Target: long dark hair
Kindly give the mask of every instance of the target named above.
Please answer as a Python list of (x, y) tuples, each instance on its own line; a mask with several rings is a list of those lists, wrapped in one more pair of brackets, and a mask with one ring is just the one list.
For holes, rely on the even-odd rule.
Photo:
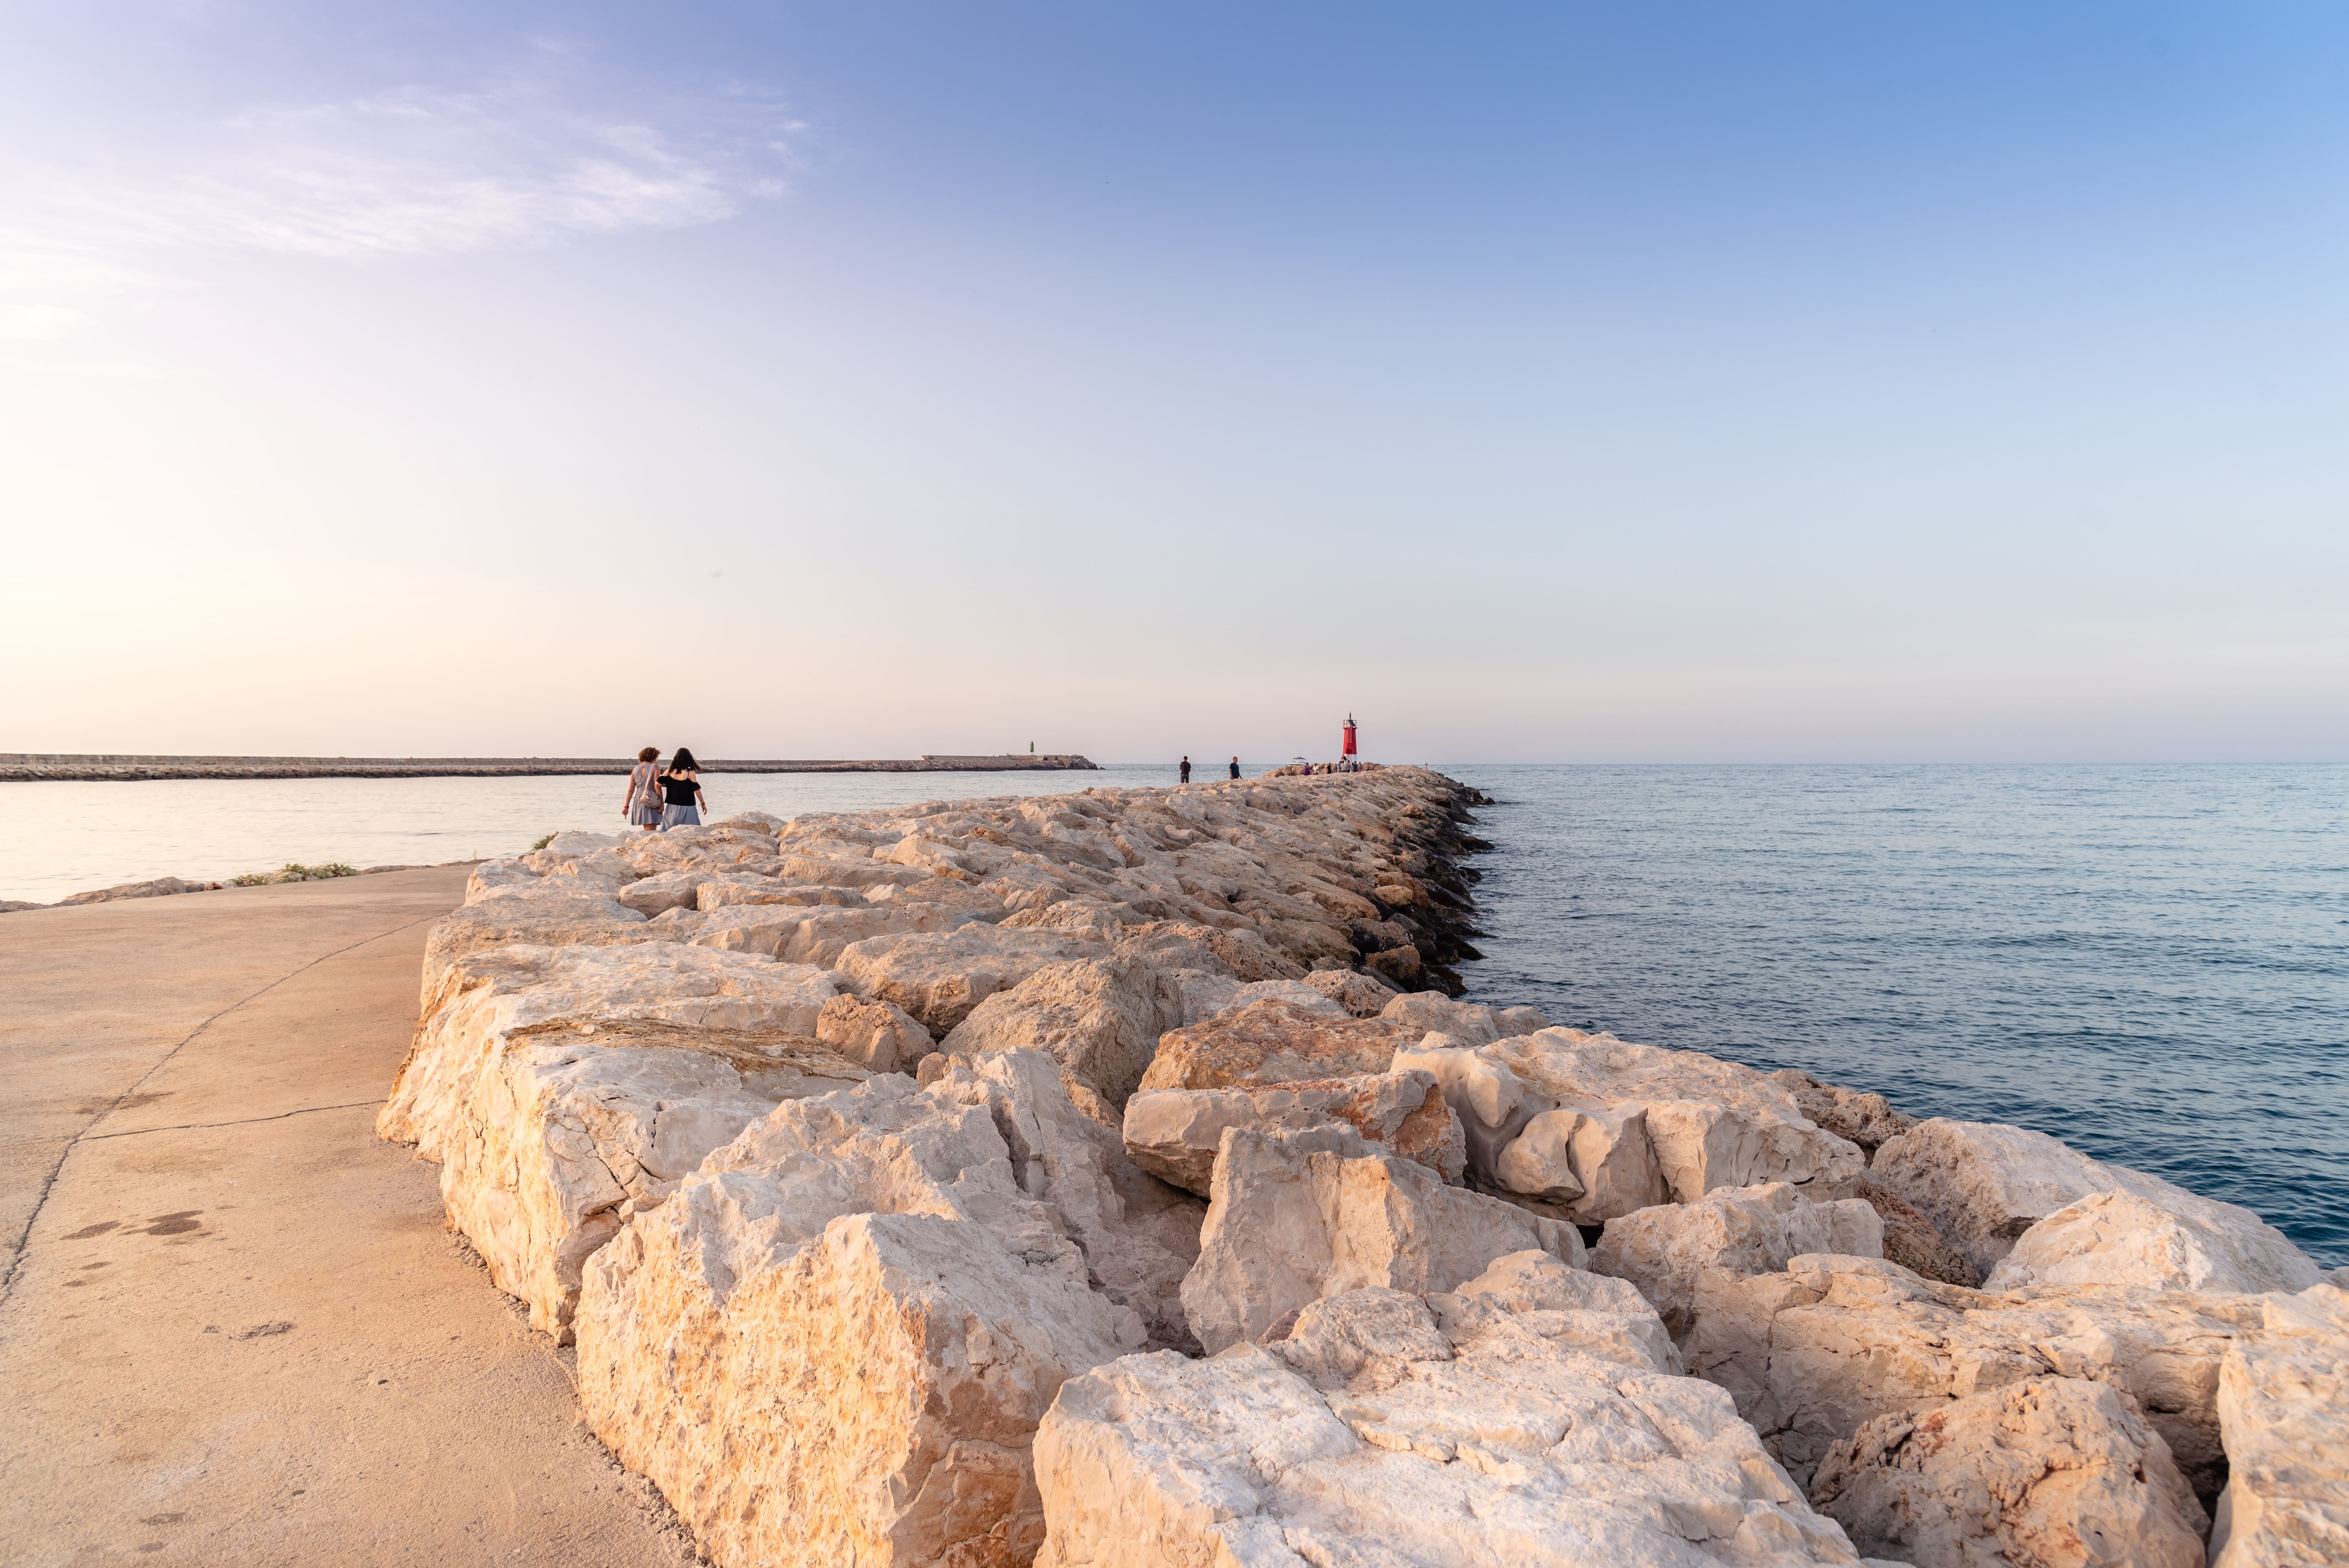
[(698, 763), (689, 748), (680, 746), (676, 751), (671, 760), (668, 770), (673, 773), (698, 772)]

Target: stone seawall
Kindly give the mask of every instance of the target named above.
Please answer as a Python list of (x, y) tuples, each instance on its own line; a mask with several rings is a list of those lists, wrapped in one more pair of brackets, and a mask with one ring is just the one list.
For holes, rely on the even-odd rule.
[[(243, 779), (563, 776), (629, 772), (635, 758), (388, 758), (0, 753), (0, 782), (50, 781), (134, 781), (181, 779)], [(703, 773), (787, 773), (1096, 770), (1098, 765), (1074, 754), (1005, 754), (999, 756), (925, 756), (913, 759), (845, 760), (714, 760), (702, 764)]]
[(584, 1414), (618, 1459), (661, 1487), (713, 1563), (1044, 1564), (1834, 1563), (2201, 1563), (2216, 1509), (2219, 1568), (2341, 1559), (2349, 1295), (2259, 1218), (2010, 1127), (1909, 1119), (1875, 1096), (1457, 1000), (1474, 915), (1475, 792), (1424, 769), (1387, 769), (727, 821), (659, 835), (564, 833), (533, 854), (484, 863), (427, 946), (419, 1028), (377, 1127), (440, 1165), (448, 1215), (540, 1328), (575, 1346)]

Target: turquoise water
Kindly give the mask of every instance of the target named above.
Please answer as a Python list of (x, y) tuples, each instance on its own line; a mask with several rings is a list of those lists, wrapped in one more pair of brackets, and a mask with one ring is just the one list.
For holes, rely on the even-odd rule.
[[(2265, 1214), (2320, 1259), (2349, 1261), (2349, 768), (1444, 767), (1504, 802), (1482, 811), (1481, 962), (1464, 969), (1476, 998), (1541, 1005), (1556, 1019), (1878, 1090), (1909, 1113), (2014, 1121)], [(212, 880), (293, 860), (428, 863), (513, 851), (558, 827), (616, 828), (623, 780), (614, 778), (0, 784), (0, 898), (36, 900), (162, 873)], [(933, 799), (1172, 782), (1172, 769), (1152, 764), (1091, 773), (711, 776), (716, 810), (855, 810)]]
[(1498, 847), (1477, 861), (1485, 961), (1463, 969), (1475, 998), (1542, 1006), (1555, 1020), (1876, 1089), (1909, 1113), (2007, 1121), (2048, 1131), (2088, 1152), (2257, 1210), (2322, 1262), (2349, 1263), (2349, 769), (2338, 767), (1451, 767), (1445, 770), (1498, 798), (1476, 830)]

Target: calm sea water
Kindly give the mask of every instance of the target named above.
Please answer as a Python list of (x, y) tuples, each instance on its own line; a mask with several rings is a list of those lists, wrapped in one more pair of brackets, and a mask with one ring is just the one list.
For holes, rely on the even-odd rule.
[(1446, 770), (1506, 802), (1483, 812), (1481, 832), (1499, 847), (1479, 863), (1483, 962), (1464, 970), (1476, 999), (1542, 1006), (1555, 1020), (1881, 1091), (1906, 1112), (2013, 1122), (2261, 1213), (2322, 1262), (2349, 1264), (2349, 768), (2019, 767), (1460, 767)]
[[(1444, 765), (1504, 802), (1481, 813), (1483, 962), (1464, 970), (1476, 999), (1541, 1005), (1556, 1020), (1880, 1090), (1909, 1113), (2009, 1121), (2050, 1131), (2085, 1150), (2259, 1211), (2323, 1262), (2349, 1263), (2349, 768), (1524, 767)], [(166, 873), (209, 879), (300, 861), (434, 862), (513, 851), (554, 829), (618, 824), (619, 778), (0, 784), (0, 898), (52, 901), (74, 891)], [(1095, 773), (711, 776), (715, 810), (855, 810), (936, 799), (1172, 782), (1171, 768), (1115, 766)]]

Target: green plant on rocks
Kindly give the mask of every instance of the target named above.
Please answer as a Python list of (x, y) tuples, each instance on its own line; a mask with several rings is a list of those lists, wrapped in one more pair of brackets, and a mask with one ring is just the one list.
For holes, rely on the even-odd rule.
[[(254, 882), (297, 882), (316, 880), (327, 880), (358, 874), (355, 867), (339, 861), (308, 865), (289, 861), (274, 874), (254, 874)], [(240, 885), (252, 885), (241, 878), (237, 880)]]
[(530, 848), (533, 852), (545, 849), (556, 833), (549, 832), (533, 842)]

